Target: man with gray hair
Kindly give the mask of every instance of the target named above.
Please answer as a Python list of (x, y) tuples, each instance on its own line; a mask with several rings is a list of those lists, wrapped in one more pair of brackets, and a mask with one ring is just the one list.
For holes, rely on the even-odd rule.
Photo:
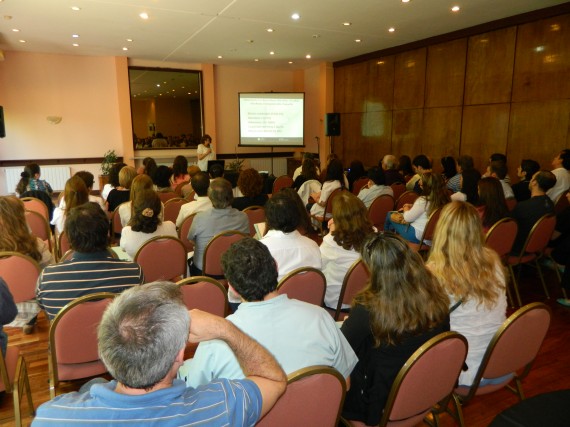
[(189, 230), (188, 239), (194, 242), (194, 252), (193, 261), (191, 265), (191, 276), (202, 275), (204, 250), (212, 238), (219, 233), (229, 230), (237, 230), (249, 235), (249, 221), (247, 215), (243, 212), (231, 207), (233, 199), (233, 192), (230, 182), (222, 178), (217, 178), (212, 180), (208, 189), (208, 196), (212, 203), (213, 208), (197, 213)]
[(389, 154), (384, 156), (379, 166), (381, 166), (384, 172), (385, 180), (385, 185), (389, 186), (395, 183), (406, 183), (405, 179), (401, 173), (397, 170), (398, 162), (394, 155)]
[[(244, 426), (253, 426), (274, 404), (286, 389), (286, 376), (276, 360), (260, 345), (227, 320), (198, 310), (186, 311), (178, 285), (168, 282), (154, 282), (127, 290), (111, 303), (104, 314), (98, 330), (99, 355), (114, 379), (110, 382), (94, 384), (84, 393), (75, 392), (59, 396), (39, 407), (33, 425), (42, 426), (56, 423), (68, 425), (120, 425), (124, 424), (174, 426), (196, 424)], [(183, 381), (176, 379), (176, 373), (183, 362), (184, 352), (188, 338), (195, 343), (220, 338), (233, 350), (247, 377), (243, 380), (218, 379), (198, 388), (187, 388)]]

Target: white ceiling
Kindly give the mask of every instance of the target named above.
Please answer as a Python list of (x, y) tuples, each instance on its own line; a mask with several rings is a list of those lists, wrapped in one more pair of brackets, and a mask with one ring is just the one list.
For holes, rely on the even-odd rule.
[[(418, 40), (565, 2), (561, 0), (411, 0), (408, 4), (396, 0), (75, 0), (0, 0), (0, 50), (99, 56), (125, 56), (141, 60), (225, 64), (242, 66), (307, 68), (324, 61), (336, 61)], [(150, 18), (145, 21), (139, 17), (140, 12), (147, 12)], [(296, 22), (290, 18), (294, 11), (302, 16)], [(450, 10), (455, 4), (461, 7), (456, 14)], [(71, 6), (81, 7), (81, 11), (72, 11)], [(342, 22), (352, 22), (351, 26), (343, 26)], [(387, 31), (390, 27), (396, 28), (392, 34)], [(274, 33), (267, 32), (266, 28), (274, 28)], [(73, 39), (71, 34), (78, 34), (79, 38)]]

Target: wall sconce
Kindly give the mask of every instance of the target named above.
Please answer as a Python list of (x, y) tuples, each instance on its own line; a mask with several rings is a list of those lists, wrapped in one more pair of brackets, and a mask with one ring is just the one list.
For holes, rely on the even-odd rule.
[(50, 124), (54, 125), (58, 124), (62, 121), (62, 117), (60, 116), (47, 116), (46, 119)]

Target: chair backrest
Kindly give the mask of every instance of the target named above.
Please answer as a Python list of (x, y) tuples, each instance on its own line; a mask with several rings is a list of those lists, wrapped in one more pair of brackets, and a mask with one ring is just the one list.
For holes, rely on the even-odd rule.
[(25, 210), (25, 216), (26, 222), (32, 233), (34, 235), (47, 242), (49, 248), (52, 252), (52, 234), (51, 229), (48, 222), (43, 215), (35, 211)]
[(423, 232), (421, 240), (419, 249), (422, 250), (422, 245), (424, 245), (425, 241), (429, 241), (433, 240), (437, 223), (441, 214), (441, 208), (439, 208), (430, 215)]
[(3, 355), (2, 351), (0, 351), (0, 392), (5, 391), (9, 393), (12, 391), (12, 385), (14, 382), (14, 378), (16, 370), (16, 366), (19, 354), (19, 350), (18, 347), (11, 346), (7, 347), (6, 356)]
[(243, 211), (248, 217), (250, 229), (250, 234), (252, 237), (255, 236), (256, 232), (254, 225), (258, 223), (264, 223), (266, 219), (265, 216), (265, 209), (261, 206), (251, 206), (243, 210)]
[(353, 263), (351, 267), (348, 270), (344, 278), (339, 296), (339, 299), (334, 317), (335, 320), (340, 320), (342, 305), (345, 304), (351, 304), (356, 294), (365, 287), (370, 277), (370, 273), (361, 258)]
[(273, 193), (274, 194), (278, 192), (283, 188), (293, 187), (292, 186), (294, 182), (292, 178), (287, 175), (283, 175), (277, 178), (276, 178), (273, 184), (272, 194)]
[(22, 197), (20, 200), (23, 202), (26, 210), (36, 212), (43, 216), (48, 223), (50, 219), (49, 216), (49, 210), (47, 205), (41, 200), (35, 197)]
[(140, 265), (143, 271), (146, 283), (158, 280), (175, 280), (186, 277), (187, 265), (187, 255), (186, 248), (181, 240), (172, 236), (157, 236), (148, 240), (139, 248), (134, 257), (134, 261)]
[(466, 402), (475, 395), (488, 393), (503, 387), (510, 379), (506, 379), (504, 383), (479, 387), (482, 378), (490, 379), (497, 378), (516, 372), (524, 368), (524, 372), (518, 378), (523, 378), (527, 375), (548, 331), (551, 319), (551, 309), (546, 304), (536, 302), (524, 306), (511, 315), (502, 325), (491, 339), (471, 387), (467, 389), (468, 393), (464, 394), (465, 388), (455, 389), (462, 396), (462, 401)]
[(277, 292), (280, 294), (287, 294), (289, 298), (296, 299), (320, 306), (322, 306), (326, 289), (326, 279), (324, 275), (320, 270), (310, 267), (302, 267), (292, 271), (281, 279), (277, 286)]
[(203, 268), (202, 270), (204, 275), (213, 276), (223, 276), (223, 273), (221, 265), (221, 257), (232, 244), (248, 236), (245, 234), (236, 230), (228, 230), (218, 234), (212, 238), (205, 248), (203, 258)]
[(515, 208), (517, 204), (517, 200), (514, 198), (507, 198), (509, 199), (505, 199), (506, 204), (509, 211), (511, 211)]
[(104, 292), (87, 295), (76, 299), (63, 307), (50, 324), (49, 333), (49, 345), (48, 360), (50, 376), (50, 396), (54, 398), (59, 381), (71, 380), (88, 377), (105, 373), (107, 370), (99, 358), (97, 340), (97, 328), (105, 310), (116, 294)]
[(405, 192), (406, 192), (406, 187), (404, 183), (397, 182), (399, 183), (394, 183), (390, 185), (393, 191), (395, 201), (396, 199), (397, 201), (399, 197)]
[(68, 234), (63, 231), (59, 234), (57, 248), (57, 256), (58, 260), (71, 249), (71, 246), (67, 235)]
[(16, 252), (5, 251), (0, 253), (0, 275), (6, 283), (16, 303), (27, 301), (35, 298), (36, 285), (41, 269), (38, 263), (30, 257)]
[(523, 248), (522, 253), (526, 253), (541, 254), (547, 246), (555, 229), (556, 223), (556, 217), (552, 214), (546, 214), (537, 220), (530, 232)]
[(485, 238), (485, 244), (496, 252), (502, 260), (504, 258), (510, 253), (518, 231), (518, 224), (513, 218), (503, 218), (495, 223), (488, 231)]
[[(20, 354), (18, 347), (11, 346), (6, 348), (6, 356), (4, 356), (0, 350), (0, 392), (5, 391), (12, 394), (14, 410), (14, 418), (13, 422), (16, 427), (22, 427), (21, 412), (21, 402), (23, 398), (20, 393), (26, 392), (28, 403), (28, 408), (31, 416), (35, 415), (31, 393), (27, 368), (24, 358)], [(0, 422), (6, 421), (4, 417), (1, 417)]]
[(413, 191), (406, 191), (403, 193), (396, 199), (395, 208), (397, 210), (401, 209), (405, 204), (413, 204), (415, 201), (419, 196), (418, 194)]
[(384, 225), (387, 213), (394, 209), (394, 198), (387, 194), (383, 194), (378, 197), (373, 201), (368, 210), (368, 214), (369, 218), (378, 231), (384, 231)]
[(333, 368), (325, 366), (311, 366), (291, 373), (288, 377), (288, 383), (286, 391), (271, 410), (258, 422), (257, 427), (277, 427), (300, 426), (322, 427), (337, 426), (346, 393), (346, 385), (345, 380), (341, 374)]
[(184, 198), (189, 201), (193, 201), (194, 199), (196, 194), (194, 190), (190, 190), (185, 196), (183, 193)]
[(187, 252), (191, 252), (194, 251), (194, 245), (187, 237), (192, 224), (194, 218), (196, 214), (193, 214), (184, 219), (184, 220), (178, 231), (179, 238), (183, 243), (185, 247)]
[(433, 406), (451, 396), (467, 355), (467, 340), (461, 335), (455, 332), (445, 332), (429, 340), (416, 350), (400, 370), (391, 388), (380, 424), (382, 426), (394, 424), (400, 426), (414, 426), (422, 421), (425, 415), (431, 411)]
[(327, 218), (327, 216), (330, 217), (332, 216), (332, 203), (335, 197), (341, 193), (343, 191), (348, 191), (341, 188), (337, 188), (331, 192), (326, 202), (326, 203), (324, 214), (325, 221)]
[(169, 200), (180, 197), (181, 196), (173, 191), (171, 192), (159, 192), (157, 193), (163, 204), (164, 204)]
[[(190, 183), (190, 181), (185, 181), (178, 183), (174, 190), (174, 192), (177, 196), (178, 197), (182, 197), (182, 188)], [(165, 193), (168, 194), (170, 193)]]
[(189, 202), (189, 201), (183, 198), (176, 197), (178, 198), (173, 198), (168, 200), (164, 205), (164, 216), (163, 221), (170, 221), (176, 223), (177, 218), (181, 208), (185, 204)]
[[(122, 232), (123, 227), (120, 216), (119, 211), (119, 209), (122, 204), (115, 208), (111, 216), (111, 241), (116, 242), (118, 238), (116, 235), (120, 235)], [(130, 203), (128, 202), (123, 202), (126, 203)]]
[(567, 190), (560, 195), (556, 201), (554, 208), (554, 212), (555, 214), (559, 214), (561, 212), (570, 205), (570, 203), (568, 200), (567, 195), (569, 191)]
[(226, 289), (218, 280), (205, 276), (194, 276), (177, 282), (181, 290), (184, 302), (188, 310), (197, 309), (223, 317), (227, 316), (228, 308), (228, 298)]
[(361, 177), (356, 180), (353, 184), (352, 188), (352, 192), (354, 195), (358, 195), (361, 189), (369, 182), (369, 178), (367, 177)]

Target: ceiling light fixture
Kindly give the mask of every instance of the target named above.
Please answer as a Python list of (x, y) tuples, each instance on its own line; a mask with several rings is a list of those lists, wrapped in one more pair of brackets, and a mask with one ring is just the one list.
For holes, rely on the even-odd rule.
[(149, 19), (149, 17), (148, 13), (144, 12), (140, 13), (139, 16), (140, 18), (145, 20)]
[(73, 43), (72, 46), (77, 47), (80, 45), (77, 43)]
[(222, 55), (218, 55), (217, 57), (218, 59), (222, 59), (223, 58)]
[(72, 6), (71, 9), (74, 11), (80, 11), (81, 9), (81, 8), (76, 6)]
[(293, 64), (293, 61), (288, 61), (288, 64)]
[(274, 51), (270, 51), (269, 53), (270, 55), (274, 55), (276, 53)]
[(300, 19), (300, 15), (297, 13), (293, 13), (291, 16), (291, 17), (293, 20), (297, 20)]
[(274, 29), (272, 28), (267, 28), (266, 31), (270, 33), (274, 32)]
[(460, 9), (460, 7), (458, 6), (454, 6), (450, 9), (454, 12), (458, 12)]
[(307, 58), (305, 59), (311, 59), (311, 55), (309, 54), (308, 53), (305, 57)]
[(11, 30), (14, 32), (20, 32), (20, 30), (15, 28)]
[(352, 25), (351, 22), (344, 22), (343, 25), (346, 26), (351, 26)]
[(79, 38), (79, 35), (77, 34), (72, 34), (72, 38)]
[(123, 47), (122, 50), (124, 51), (128, 51), (128, 48), (127, 47)]
[(254, 59), (255, 62), (259, 62), (259, 59), (257, 58)]
[(126, 41), (128, 42), (132, 42), (133, 40), (134, 39), (127, 38)]
[(19, 40), (20, 43), (26, 43), (26, 40), (20, 39), (22, 40)]
[(387, 30), (390, 32), (395, 32), (395, 28), (393, 27), (391, 27)]
[(411, 1), (409, 0), (400, 0), (403, 2), (401, 3), (407, 3)]
[(355, 39), (356, 44), (357, 43), (360, 43), (361, 41), (361, 39)]

